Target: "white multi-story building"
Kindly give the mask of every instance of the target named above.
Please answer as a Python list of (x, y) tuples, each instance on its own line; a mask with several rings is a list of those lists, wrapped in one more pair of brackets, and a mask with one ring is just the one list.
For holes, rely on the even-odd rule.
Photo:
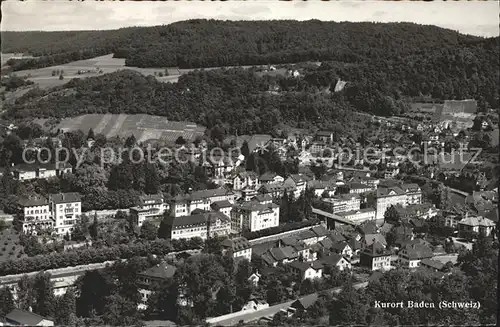
[(252, 249), (251, 245), (246, 238), (239, 237), (237, 238), (224, 240), (221, 244), (225, 252), (229, 253), (233, 258), (243, 258), (251, 262), (252, 253)]
[(175, 217), (172, 224), (171, 239), (188, 239), (198, 237), (205, 240), (209, 237), (220, 236), (224, 236), (229, 234), (231, 229), (231, 223), (229, 218), (221, 212), (209, 212), (207, 213), (203, 213), (187, 216)]
[(342, 195), (335, 196), (331, 198), (326, 198), (322, 200), (332, 206), (332, 212), (335, 213), (343, 212), (354, 211), (360, 210), (361, 199), (358, 194), (340, 194)]
[(51, 194), (49, 197), (50, 207), (55, 224), (54, 227), (55, 232), (59, 235), (64, 235), (67, 233), (71, 233), (81, 216), (81, 198), (79, 193), (61, 193), (57, 194)]
[(168, 204), (165, 202), (162, 194), (154, 194), (152, 195), (146, 195), (140, 196), (140, 205), (136, 207), (131, 207), (129, 210), (130, 214), (133, 218), (135, 223), (140, 228), (144, 222), (144, 221), (162, 217), (164, 213), (168, 208)]
[(236, 233), (246, 230), (251, 232), (269, 228), (279, 226), (279, 213), (280, 209), (278, 205), (271, 203), (263, 204), (253, 200), (251, 201), (241, 203), (234, 206), (231, 212), (231, 230)]
[(47, 199), (41, 196), (32, 196), (32, 197), (21, 199), (18, 204), (21, 211), (23, 215), (22, 223), (23, 233), (32, 233), (36, 234), (36, 229), (48, 229), (54, 227), (54, 221), (51, 216), (50, 208)]
[(241, 172), (235, 175), (233, 179), (232, 178), (233, 184), (233, 190), (241, 190), (247, 188), (255, 189), (258, 188), (259, 184), (259, 179), (257, 174), (251, 171), (244, 171), (246, 172)]
[(410, 204), (420, 204), (422, 200), (422, 193), (420, 189), (417, 184), (404, 184), (400, 187), (396, 186), (390, 187), (382, 187), (377, 189), (376, 200), (376, 208), (377, 212), (376, 219), (383, 219), (386, 211), (390, 206), (395, 206), (399, 204), (405, 207)]
[(288, 188), (294, 188), (294, 197), (297, 198), (306, 191), (307, 186), (307, 182), (310, 181), (310, 178), (303, 174), (292, 174), (284, 181), (284, 185), (285, 189)]
[(431, 249), (427, 245), (423, 244), (416, 244), (409, 244), (399, 251), (398, 256), (398, 260), (400, 264), (404, 267), (409, 268), (415, 268), (420, 266), (420, 261), (424, 259), (431, 259), (434, 255)]
[(376, 216), (376, 212), (375, 209), (371, 208), (366, 208), (362, 209), (344, 212), (339, 212), (336, 214), (346, 219), (356, 223), (362, 223), (366, 221), (373, 220), (374, 220)]
[(234, 204), (235, 194), (231, 191), (227, 190), (224, 188), (219, 188), (217, 189), (197, 191), (187, 195), (180, 195), (173, 199), (170, 204), (170, 213), (172, 217), (178, 217), (187, 216), (197, 209), (205, 211), (211, 211), (211, 205), (215, 202), (224, 201), (226, 200)]
[(61, 163), (59, 164), (22, 164), (14, 166), (12, 170), (13, 176), (17, 179), (21, 181), (37, 179), (44, 179), (54, 177), (59, 177), (64, 174), (71, 173), (72, 169), (71, 165)]

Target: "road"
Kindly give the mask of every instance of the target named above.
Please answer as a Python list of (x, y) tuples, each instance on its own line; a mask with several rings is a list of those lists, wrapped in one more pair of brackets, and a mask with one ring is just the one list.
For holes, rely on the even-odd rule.
[[(268, 308), (239, 315), (222, 320), (212, 324), (216, 326), (233, 326), (238, 324), (242, 320), (246, 323), (256, 321), (264, 317), (273, 316), (281, 310), (289, 308), (292, 303), (296, 301), (296, 300), (286, 302), (271, 306)], [(353, 286), (357, 289), (366, 287), (368, 285), (367, 281), (362, 283), (358, 283)], [(334, 294), (339, 294), (343, 287), (338, 287), (330, 290)]]

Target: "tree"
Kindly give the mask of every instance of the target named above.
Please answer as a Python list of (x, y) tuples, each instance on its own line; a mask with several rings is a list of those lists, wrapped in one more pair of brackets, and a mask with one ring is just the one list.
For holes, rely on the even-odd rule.
[(77, 318), (76, 315), (76, 298), (74, 292), (72, 288), (68, 288), (63, 296), (57, 299), (57, 309), (55, 315), (55, 323), (58, 325), (62, 325), (67, 326), (75, 324)]
[(144, 167), (145, 167), (145, 185), (144, 190), (146, 194), (157, 194), (159, 191), (161, 185), (157, 170), (155, 165), (151, 163), (147, 163)]
[(386, 222), (396, 225), (396, 226), (400, 224), (401, 220), (401, 219), (400, 215), (395, 206), (391, 205), (391, 206), (387, 208), (384, 214), (384, 218)]
[(13, 296), (13, 295), (9, 287), (4, 287), (0, 289), (0, 317), (4, 317), (12, 311), (15, 307)]
[(361, 296), (353, 287), (352, 282), (348, 282), (344, 287), (339, 296), (337, 301), (331, 306), (336, 309), (330, 311), (329, 322), (330, 325), (356, 324), (366, 324), (367, 307), (363, 302)]
[(33, 311), (43, 316), (49, 316), (53, 318), (55, 311), (56, 300), (52, 289), (53, 285), (50, 274), (42, 272), (36, 275), (34, 279), (33, 285), (33, 289), (35, 296), (35, 300), (33, 308)]
[(90, 317), (92, 312), (98, 315), (103, 315), (107, 301), (106, 297), (110, 295), (112, 291), (112, 283), (99, 271), (87, 271), (76, 283), (80, 296), (76, 299), (77, 316)]
[(114, 294), (105, 298), (105, 302), (104, 313), (102, 317), (104, 323), (107, 324), (117, 326), (130, 326), (139, 324), (139, 317), (137, 309), (137, 304), (122, 296), (118, 294)]
[(183, 145), (187, 143), (185, 139), (181, 136), (180, 136), (176, 139), (175, 144), (179, 145)]
[(27, 275), (23, 275), (18, 282), (17, 289), (17, 307), (23, 310), (30, 310), (35, 302), (35, 294), (33, 285), (33, 281)]
[(95, 134), (92, 128), (90, 128), (87, 135), (87, 139), (91, 139), (94, 140), (95, 138)]
[(154, 224), (149, 221), (145, 221), (142, 225), (140, 231), (141, 237), (145, 238), (147, 240), (153, 240), (157, 238), (158, 234), (158, 229)]
[(245, 158), (246, 160), (249, 157), (250, 153), (249, 146), (247, 141), (244, 141), (240, 149), (241, 153)]

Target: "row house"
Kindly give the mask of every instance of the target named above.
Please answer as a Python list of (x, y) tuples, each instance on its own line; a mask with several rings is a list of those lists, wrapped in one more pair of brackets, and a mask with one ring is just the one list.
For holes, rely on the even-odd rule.
[(279, 225), (279, 217), (280, 207), (273, 203), (267, 203), (263, 204), (253, 200), (252, 201), (236, 204), (231, 212), (231, 227), (234, 232), (238, 233), (244, 231), (248, 231), (252, 232), (264, 229), (275, 227)]
[(208, 238), (219, 236), (225, 236), (230, 234), (231, 224), (230, 219), (225, 215), (219, 212), (208, 212), (188, 216), (174, 217), (171, 230), (171, 239), (190, 239), (196, 237), (206, 240)]
[(211, 205), (215, 202), (228, 200), (230, 203), (234, 203), (235, 197), (234, 193), (224, 188), (219, 188), (217, 189), (196, 191), (186, 195), (180, 195), (174, 198), (170, 203), (170, 215), (173, 217), (187, 216), (197, 209), (204, 211), (211, 211)]

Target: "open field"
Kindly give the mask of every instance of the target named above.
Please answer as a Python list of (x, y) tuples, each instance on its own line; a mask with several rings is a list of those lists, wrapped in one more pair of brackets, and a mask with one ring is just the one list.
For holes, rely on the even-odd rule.
[(23, 253), (23, 246), (19, 244), (19, 234), (14, 231), (14, 229), (9, 226), (9, 227), (0, 232), (0, 262), (6, 261), (10, 259), (14, 259), (19, 258), (23, 256), (27, 256)]
[[(64, 84), (72, 78), (82, 78), (96, 76), (107, 73), (111, 73), (121, 69), (128, 69), (137, 71), (145, 75), (152, 75), (165, 72), (165, 68), (149, 68), (125, 67), (125, 59), (113, 58), (113, 54), (108, 55), (97, 57), (90, 59), (71, 62), (66, 64), (36, 69), (25, 70), (14, 72), (19, 76), (29, 76), (29, 79), (35, 82), (41, 88), (48, 88)], [(177, 82), (179, 75), (186, 72), (181, 72), (176, 68), (167, 68), (169, 76), (157, 77), (158, 80), (165, 82)], [(59, 81), (59, 76), (51, 76), (54, 70), (64, 71), (64, 79)], [(15, 54), (2, 54), (2, 65), (10, 58)], [(78, 74), (78, 71), (85, 71), (85, 74)]]
[(181, 135), (187, 141), (194, 140), (196, 136), (204, 135), (205, 127), (188, 122), (178, 122), (170, 121), (165, 117), (142, 114), (133, 115), (119, 114), (89, 114), (76, 117), (63, 119), (55, 128), (66, 131), (75, 130), (81, 130), (86, 133), (89, 129), (93, 129), (96, 134), (100, 133), (109, 138), (114, 136), (127, 137), (133, 134), (140, 143), (149, 140), (159, 140), (172, 143)]

